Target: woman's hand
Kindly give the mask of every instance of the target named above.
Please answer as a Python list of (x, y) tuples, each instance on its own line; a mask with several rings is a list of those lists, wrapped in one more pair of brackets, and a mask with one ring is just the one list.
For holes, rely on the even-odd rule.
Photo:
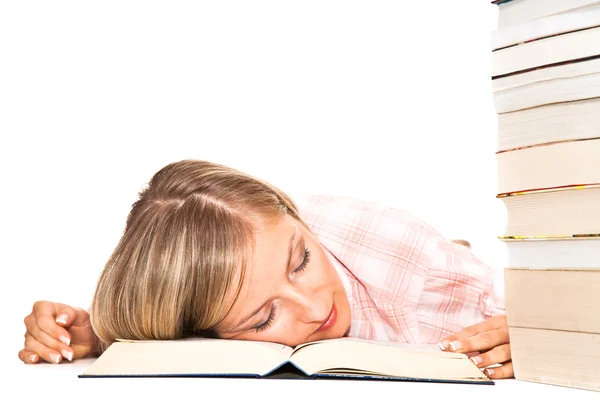
[[(507, 322), (505, 316), (495, 316), (484, 321), (466, 328), (455, 334), (447, 337), (439, 343), (441, 350), (460, 353), (476, 353), (469, 358), (480, 368), (485, 368), (484, 373), (489, 377), (495, 379), (510, 378), (514, 377), (513, 366), (511, 360), (511, 355)], [(501, 364), (501, 366), (493, 367), (489, 367), (496, 364)]]
[(46, 301), (39, 301), (34, 304), (32, 311), (24, 320), (26, 328), (24, 348), (18, 352), (18, 356), (23, 362), (31, 364), (44, 360), (57, 365), (65, 359), (71, 361), (77, 358), (82, 358), (96, 352), (97, 339), (92, 329), (89, 314), (81, 308), (76, 308), (63, 304)]

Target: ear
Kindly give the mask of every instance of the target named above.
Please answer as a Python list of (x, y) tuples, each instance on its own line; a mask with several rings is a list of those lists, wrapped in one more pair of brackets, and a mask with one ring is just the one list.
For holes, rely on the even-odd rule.
[(457, 239), (459, 240), (452, 240), (453, 243), (458, 243), (456, 244), (462, 245), (470, 249), (471, 249), (471, 245), (468, 241), (461, 239)]

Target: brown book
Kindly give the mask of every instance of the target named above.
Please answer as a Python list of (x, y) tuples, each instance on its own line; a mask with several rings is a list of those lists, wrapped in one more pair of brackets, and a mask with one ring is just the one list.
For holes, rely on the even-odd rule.
[(593, 28), (559, 35), (498, 50), (492, 53), (492, 77), (498, 78), (535, 69), (539, 67), (548, 67), (576, 60), (580, 60), (600, 55), (600, 27)]
[[(553, 330), (513, 327), (509, 327), (509, 332), (511, 345), (512, 359), (515, 376), (518, 380), (590, 390), (600, 391), (600, 334)], [(597, 309), (592, 311), (597, 313)]]
[(600, 391), (600, 312), (600, 259), (596, 259), (597, 268), (567, 268), (545, 269), (505, 268), (506, 314), (508, 323), (513, 365), (516, 378), (520, 380)]
[[(516, 112), (505, 113), (498, 115), (497, 142), (497, 151), (505, 151), (548, 143), (562, 142), (571, 140), (590, 139), (599, 137), (600, 133), (597, 128), (600, 124), (600, 97), (588, 100), (574, 101), (545, 105)], [(559, 91), (551, 94), (560, 95), (565, 92)], [(600, 73), (600, 59), (596, 61)], [(600, 95), (600, 77), (598, 83)], [(547, 99), (545, 95), (540, 99)]]
[(492, 3), (498, 5), (498, 27), (505, 27), (521, 24), (548, 16), (564, 13), (593, 5), (600, 2), (596, 0), (506, 0), (493, 0)]
[(600, 26), (600, 8), (598, 4), (594, 4), (587, 7), (581, 8), (528, 21), (519, 24), (502, 27), (492, 32), (491, 41), (492, 50), (495, 50), (527, 42), (552, 36), (589, 28)]
[(507, 218), (504, 238), (541, 237), (559, 237), (588, 236), (600, 234), (600, 185), (589, 185), (591, 186), (570, 187), (521, 193), (505, 196), (499, 195), (505, 205)]
[[(577, 332), (600, 333), (600, 259), (596, 259), (597, 268), (568, 268), (544, 269), (508, 268), (504, 270), (506, 306), (508, 324), (513, 327), (560, 330)], [(600, 247), (600, 240), (594, 243)]]
[[(600, 97), (600, 56), (586, 61), (571, 62), (547, 68), (540, 68), (527, 72), (496, 79), (492, 81), (493, 98), (496, 112), (501, 115), (508, 113), (519, 112), (537, 107), (560, 103), (591, 99)], [(549, 116), (547, 111), (543, 117)], [(597, 134), (596, 129), (591, 130)]]
[(600, 184), (600, 139), (570, 141), (550, 144), (497, 153), (498, 193), (510, 193), (530, 190), (592, 184)]

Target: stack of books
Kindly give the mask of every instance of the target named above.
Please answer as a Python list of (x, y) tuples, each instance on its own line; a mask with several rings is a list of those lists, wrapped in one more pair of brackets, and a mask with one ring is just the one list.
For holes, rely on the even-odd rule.
[(506, 310), (515, 377), (520, 380), (600, 391), (600, 1), (584, 0), (501, 0), (491, 2), (498, 7), (498, 29), (492, 32), (492, 84), (494, 101), (498, 117), (497, 146), (498, 196), (505, 204), (507, 212), (506, 230), (500, 238), (506, 243), (509, 263), (505, 269)]

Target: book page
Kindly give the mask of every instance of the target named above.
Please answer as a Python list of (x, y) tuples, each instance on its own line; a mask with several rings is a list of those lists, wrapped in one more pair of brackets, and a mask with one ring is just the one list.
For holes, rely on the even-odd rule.
[(464, 354), (444, 352), (434, 345), (412, 345), (390, 342), (376, 342), (346, 338), (310, 343), (295, 350), (289, 360), (310, 375), (317, 373), (332, 373), (353, 371), (357, 374), (368, 375), (376, 375), (425, 379), (464, 380), (489, 380)]
[(406, 349), (414, 351), (436, 352), (436, 353), (441, 351), (437, 345), (433, 344), (413, 344), (389, 341), (384, 341), (370, 340), (358, 338), (348, 337), (344, 337), (342, 338), (332, 339), (310, 342), (298, 345), (293, 349), (293, 353), (295, 353), (301, 349), (310, 346), (317, 344), (327, 343), (333, 341), (346, 341), (356, 343), (365, 343), (372, 344), (380, 346), (393, 347), (402, 349)]
[[(278, 350), (284, 354), (288, 357), (290, 356), (294, 349), (293, 348), (283, 344), (273, 342), (257, 341), (251, 341), (245, 340), (244, 343), (254, 343), (259, 345), (264, 346), (270, 347)], [(210, 338), (194, 337), (189, 338), (181, 339), (176, 340), (179, 342), (186, 341), (213, 341), (211, 342), (219, 341), (223, 341), (227, 340), (227, 342), (233, 341), (230, 339), (220, 339)], [(119, 339), (115, 339), (120, 342), (145, 343), (151, 343), (157, 341), (151, 340), (139, 340)]]
[(145, 376), (160, 375), (164, 376), (175, 375), (265, 375), (286, 361), (293, 350), (289, 347), (274, 343), (249, 341), (197, 338), (166, 341), (119, 341), (112, 344), (82, 375), (87, 376), (99, 375), (104, 376)]

